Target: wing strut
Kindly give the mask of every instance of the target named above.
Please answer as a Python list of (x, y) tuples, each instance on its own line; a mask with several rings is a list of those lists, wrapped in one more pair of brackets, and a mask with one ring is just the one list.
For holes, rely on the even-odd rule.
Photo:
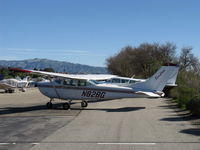
[(54, 82), (52, 82), (52, 80), (49, 76), (49, 79), (51, 83), (53, 86), (55, 92), (58, 98), (61, 99), (59, 94), (55, 86)]

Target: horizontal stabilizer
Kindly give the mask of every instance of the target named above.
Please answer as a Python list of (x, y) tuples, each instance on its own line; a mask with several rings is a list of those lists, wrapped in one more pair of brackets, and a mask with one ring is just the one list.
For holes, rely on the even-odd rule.
[(176, 78), (178, 73), (179, 67), (178, 65), (174, 65), (170, 64), (172, 65), (165, 65), (160, 68), (155, 74), (145, 81), (144, 82), (134, 83), (136, 84), (129, 86), (135, 89), (139, 89), (136, 91), (162, 91), (166, 85), (169, 80), (172, 79), (173, 79), (172, 85), (173, 84), (175, 84)]
[(135, 92), (138, 94), (144, 94), (148, 96), (153, 98), (157, 98), (161, 97), (161, 96), (152, 92), (140, 91)]

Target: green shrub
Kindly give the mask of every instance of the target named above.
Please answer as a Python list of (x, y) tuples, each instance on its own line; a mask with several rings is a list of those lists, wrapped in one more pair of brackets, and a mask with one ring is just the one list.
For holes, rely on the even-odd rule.
[(180, 102), (178, 102), (181, 107), (184, 107), (188, 104), (192, 97), (193, 97), (197, 94), (196, 93), (195, 89), (186, 87), (180, 87), (179, 90), (179, 98), (178, 96), (179, 101)]
[(175, 99), (179, 99), (178, 98), (180, 94), (178, 91), (178, 87), (176, 87), (171, 90), (170, 91), (168, 97)]
[(192, 113), (193, 115), (200, 116), (200, 94), (194, 97), (189, 101), (187, 105), (187, 109), (189, 109)]
[(170, 96), (178, 103), (179, 107), (184, 108), (184, 110), (192, 98), (198, 94), (198, 91), (194, 88), (190, 88), (186, 86), (182, 85), (180, 85), (180, 86), (174, 89), (170, 92)]

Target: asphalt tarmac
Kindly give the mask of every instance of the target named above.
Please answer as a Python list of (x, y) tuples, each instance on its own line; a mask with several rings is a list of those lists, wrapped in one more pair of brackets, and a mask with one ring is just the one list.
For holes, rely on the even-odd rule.
[(138, 98), (132, 99), (119, 99), (115, 100), (89, 103), (88, 107), (84, 109), (81, 109), (80, 104), (73, 104), (71, 110), (62, 110), (62, 101), (55, 101), (54, 109), (50, 110), (46, 109), (45, 105), (48, 99), (40, 94), (38, 90), (34, 89), (28, 89), (26, 93), (19, 92), (12, 94), (6, 94), (0, 93), (0, 150), (53, 150), (57, 149), (62, 150), (76, 150), (93, 150), (95, 149), (100, 150), (104, 149), (113, 150), (123, 149), (132, 150), (150, 150), (148, 149), (157, 150), (173, 149), (180, 150), (200, 150), (200, 130), (198, 127), (191, 124), (191, 119), (180, 113), (181, 111), (177, 109), (175, 105), (168, 100), (163, 98), (155, 99)]

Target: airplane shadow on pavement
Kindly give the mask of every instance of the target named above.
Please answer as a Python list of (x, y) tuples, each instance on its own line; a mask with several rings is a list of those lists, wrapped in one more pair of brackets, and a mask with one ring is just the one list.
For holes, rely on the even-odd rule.
[[(21, 107), (23, 106), (18, 107), (16, 106), (10, 107), (6, 107), (0, 108), (0, 116), (11, 114), (17, 114), (21, 113), (32, 112), (34, 113), (34, 111), (43, 111), (48, 110), (48, 112), (52, 109), (47, 109), (46, 106), (41, 104), (42, 105), (27, 106)], [(124, 112), (137, 111), (143, 109), (145, 109), (145, 107), (130, 107), (114, 108), (87, 108), (75, 107), (71, 107), (71, 110), (95, 110), (99, 111), (114, 112)], [(57, 103), (53, 105), (53, 110), (59, 111), (60, 110), (64, 111), (63, 109), (62, 106), (63, 103)], [(65, 110), (65, 111), (69, 111), (70, 110)]]
[(86, 108), (83, 110), (95, 110), (99, 111), (114, 112), (127, 112), (136, 111), (147, 108), (145, 107), (122, 107), (120, 108)]
[[(2, 115), (11, 114), (18, 113), (22, 113), (34, 111), (45, 110), (50, 110), (45, 107), (47, 106), (42, 104), (40, 105), (29, 106), (25, 106), (21, 107), (23, 106), (17, 107), (19, 106), (4, 107), (0, 108), (0, 116)], [(63, 110), (62, 108), (62, 104), (64, 103), (57, 103), (53, 105), (53, 109), (62, 110)]]

